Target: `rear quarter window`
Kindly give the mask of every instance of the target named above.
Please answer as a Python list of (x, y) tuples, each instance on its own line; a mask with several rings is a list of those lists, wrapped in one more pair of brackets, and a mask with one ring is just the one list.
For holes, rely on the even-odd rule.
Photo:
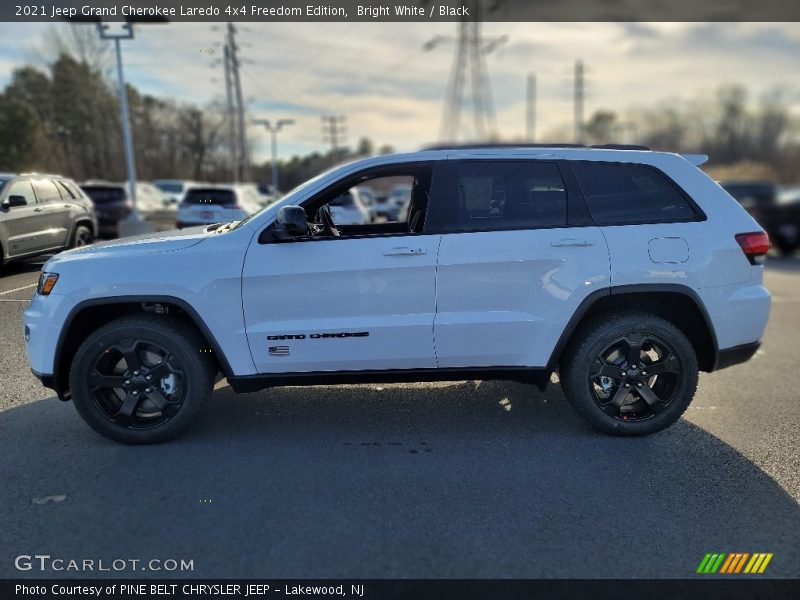
[(669, 222), (697, 220), (700, 216), (688, 198), (675, 184), (656, 168), (645, 165), (580, 161), (570, 163), (587, 203), (594, 222), (598, 225), (623, 225), (627, 224)]

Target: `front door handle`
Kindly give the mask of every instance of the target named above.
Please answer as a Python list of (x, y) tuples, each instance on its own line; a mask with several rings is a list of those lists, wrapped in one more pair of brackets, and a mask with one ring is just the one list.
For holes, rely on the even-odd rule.
[(588, 247), (593, 245), (593, 243), (587, 240), (581, 239), (565, 238), (551, 242), (551, 247)]
[(426, 250), (422, 248), (397, 247), (384, 251), (384, 256), (390, 256), (413, 255), (421, 255), (426, 253)]
[(35, 209), (34, 207), (34, 212), (42, 212), (44, 209), (40, 207), (36, 207)]

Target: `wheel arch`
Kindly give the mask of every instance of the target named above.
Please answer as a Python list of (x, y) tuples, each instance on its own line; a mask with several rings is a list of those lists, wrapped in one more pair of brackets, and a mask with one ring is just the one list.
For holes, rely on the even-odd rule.
[(69, 313), (59, 335), (54, 356), (53, 388), (62, 400), (70, 400), (69, 383), (69, 368), (75, 352), (87, 335), (101, 326), (120, 317), (141, 312), (159, 314), (180, 319), (192, 325), (206, 342), (220, 370), (227, 377), (233, 376), (233, 372), (215, 337), (196, 310), (185, 300), (171, 296), (148, 295), (120, 296), (90, 299), (77, 304)]
[(564, 352), (575, 335), (586, 322), (604, 313), (617, 311), (621, 309), (644, 310), (665, 318), (676, 325), (688, 338), (695, 350), (701, 370), (707, 372), (716, 370), (719, 359), (719, 347), (713, 323), (701, 298), (692, 288), (679, 284), (637, 284), (610, 287), (595, 291), (583, 300), (563, 331), (552, 353), (546, 368), (551, 372), (556, 369)]

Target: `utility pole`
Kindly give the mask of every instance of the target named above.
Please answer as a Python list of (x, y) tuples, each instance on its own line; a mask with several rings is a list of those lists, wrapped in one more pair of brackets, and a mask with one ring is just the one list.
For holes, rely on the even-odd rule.
[(470, 18), (465, 17), (458, 23), (458, 35), (454, 38), (446, 36), (435, 36), (422, 47), (428, 52), (443, 42), (455, 42), (455, 52), (448, 82), (439, 135), (441, 141), (456, 142), (463, 134), (464, 124), (462, 120), (462, 109), (469, 100), (472, 116), (472, 138), (479, 141), (497, 137), (497, 126), (492, 89), (485, 57), (509, 39), (506, 35), (493, 38), (482, 38), (480, 13), (482, 0), (467, 0), (463, 3), (469, 9)]
[(236, 29), (233, 23), (227, 23), (227, 39), (226, 44), (230, 58), (230, 66), (236, 102), (236, 108), (238, 117), (239, 155), (239, 173), (240, 179), (245, 180), (249, 179), (249, 160), (246, 133), (245, 108), (243, 101), (240, 74), (240, 62), (238, 58), (238, 48), (235, 41)]
[(152, 227), (141, 219), (137, 206), (135, 157), (134, 153), (127, 98), (127, 93), (123, 69), (121, 49), (121, 39), (131, 40), (135, 36), (131, 22), (109, 23), (100, 22), (96, 25), (101, 39), (114, 41), (115, 47), (118, 84), (118, 94), (126, 170), (131, 199), (133, 205), (131, 213), (119, 223), (119, 236), (123, 237), (152, 231)]
[(536, 137), (535, 133), (536, 127), (536, 76), (534, 73), (530, 73), (527, 79), (526, 102), (526, 138), (528, 142), (534, 142)]
[(331, 144), (331, 149), (334, 154), (339, 149), (340, 144), (344, 142), (346, 125), (346, 116), (327, 115), (322, 117), (323, 139)]
[(585, 70), (583, 61), (579, 59), (575, 62), (574, 73), (574, 89), (573, 93), (574, 113), (574, 138), (576, 144), (584, 144), (584, 110), (585, 88)]
[(223, 50), (224, 54), (223, 58), (226, 96), (226, 120), (228, 128), (228, 133), (230, 157), (230, 165), (232, 173), (232, 180), (237, 183), (239, 179), (239, 173), (237, 153), (237, 145), (238, 143), (236, 133), (233, 101), (230, 51), (226, 40)]
[(292, 125), (296, 122), (292, 119), (279, 119), (274, 126), (266, 119), (255, 119), (254, 124), (264, 125), (271, 135), (271, 181), (274, 194), (277, 196), (279, 192), (279, 177), (277, 159), (277, 135), (284, 126)]

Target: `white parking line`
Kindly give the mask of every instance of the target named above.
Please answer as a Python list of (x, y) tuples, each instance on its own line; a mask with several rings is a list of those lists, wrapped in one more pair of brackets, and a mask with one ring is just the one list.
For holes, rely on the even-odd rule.
[(25, 303), (29, 302), (29, 300), (15, 299), (0, 299), (0, 302), (16, 302)]
[(35, 287), (37, 287), (38, 283), (28, 285), (9, 290), (1, 292), (0, 291), (0, 296), (5, 295)]

